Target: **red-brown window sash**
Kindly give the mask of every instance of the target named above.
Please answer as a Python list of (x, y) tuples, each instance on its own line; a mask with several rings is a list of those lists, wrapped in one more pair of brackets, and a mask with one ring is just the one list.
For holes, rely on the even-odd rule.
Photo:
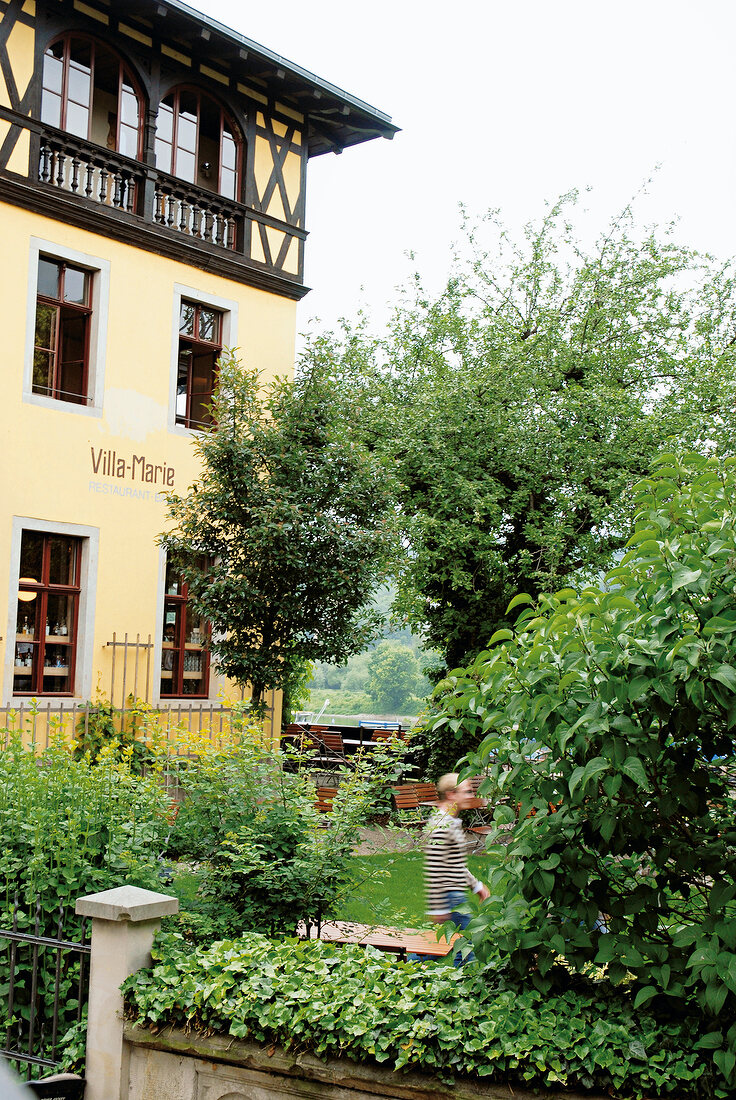
[[(185, 410), (183, 414), (177, 411), (175, 423), (194, 429), (206, 427), (212, 424), (212, 416), (206, 411), (203, 419), (194, 416), (192, 411), (193, 399), (208, 396), (211, 400), (216, 386), (217, 376), (217, 361), (222, 351), (222, 329), (223, 313), (208, 306), (184, 300), (181, 307), (188, 305), (194, 309), (193, 335), (180, 333), (179, 338), (177, 366), (177, 398), (183, 377), (182, 362), (183, 355), (187, 354), (186, 379), (186, 395)], [(197, 355), (212, 357), (211, 385), (208, 390), (195, 394), (194, 388), (195, 362)], [(216, 317), (216, 331), (214, 340), (202, 339), (200, 335), (200, 316), (202, 308)], [(201, 406), (206, 403), (200, 400)]]
[[(200, 147), (202, 108), (202, 101), (204, 97), (219, 110), (218, 157), (218, 166), (217, 186), (213, 190), (218, 194), (223, 194), (223, 172), (224, 164), (223, 149), (225, 128), (231, 134), (235, 145), (235, 173), (234, 201), (240, 201), (243, 154), (243, 141), (240, 130), (224, 106), (214, 98), (195, 86), (181, 85), (169, 91), (161, 100), (161, 105), (171, 98), (172, 126), (171, 140), (159, 137), (157, 128), (157, 144), (168, 147), (168, 156), (167, 163), (160, 166), (163, 170), (178, 178), (187, 178), (177, 175), (177, 154), (180, 149), (179, 138), (180, 104), (182, 94), (191, 95), (196, 101), (197, 113), (195, 147), (194, 151), (195, 179), (191, 181), (196, 187), (200, 164)], [(185, 153), (192, 152), (181, 147)]]
[[(59, 297), (55, 298), (42, 294), (37, 294), (36, 321), (34, 335), (34, 360), (32, 384), (32, 392), (72, 403), (87, 404), (89, 399), (89, 369), (90, 335), (92, 309), (90, 305), (92, 273), (49, 257), (49, 262), (56, 263), (59, 268)], [(83, 325), (82, 348), (82, 359), (64, 360), (62, 356), (65, 334), (68, 336), (70, 322), (81, 320)], [(65, 280), (66, 273), (69, 269), (83, 272), (86, 281), (85, 304), (64, 301)], [(39, 306), (53, 310), (52, 338), (48, 348), (37, 343), (39, 323)], [(78, 392), (68, 391), (61, 384), (63, 371), (70, 363), (79, 364), (81, 377)], [(43, 387), (35, 378), (35, 361), (37, 351), (48, 356), (51, 365), (48, 384)]]
[[(29, 674), (20, 672), (14, 667), (13, 696), (35, 696), (39, 695), (70, 696), (74, 694), (78, 636), (79, 601), (81, 592), (79, 580), (80, 572), (81, 539), (70, 540), (74, 548), (73, 571), (73, 584), (52, 584), (49, 579), (50, 572), (51, 540), (59, 536), (53, 533), (43, 536), (41, 580), (37, 583), (19, 581), (19, 592), (32, 592), (36, 594), (36, 600), (25, 604), (25, 615), (33, 619), (34, 631), (32, 640), (22, 644), (32, 646), (32, 665)], [(69, 685), (68, 690), (50, 689), (44, 690), (44, 664), (47, 646), (58, 646), (68, 650), (67, 674), (66, 679)], [(69, 633), (66, 637), (46, 633), (45, 628), (48, 618), (48, 608), (49, 596), (66, 596), (70, 600)], [(31, 688), (22, 690), (16, 689), (15, 679), (31, 678)], [(19, 616), (22, 609), (19, 601)]]
[[(67, 130), (68, 126), (69, 86), (69, 73), (71, 65), (71, 52), (72, 42), (83, 42), (89, 45), (90, 51), (89, 97), (86, 105), (87, 117), (87, 133), (83, 136), (90, 142), (93, 120), (93, 105), (95, 85), (95, 68), (96, 52), (100, 45), (108, 53), (114, 57), (118, 64), (117, 93), (117, 116), (115, 138), (115, 151), (119, 151), (122, 125), (122, 91), (124, 82), (131, 88), (137, 101), (138, 109), (137, 144), (134, 159), (142, 159), (144, 111), (145, 100), (141, 90), (129, 66), (112, 47), (98, 43), (96, 39), (83, 33), (73, 32), (56, 39), (47, 47), (46, 54), (50, 53), (53, 47), (62, 44), (62, 55), (60, 59), (62, 66), (61, 93), (47, 87), (42, 76), (42, 98), (44, 93), (60, 98), (60, 129)], [(83, 106), (78, 100), (72, 101)]]
[[(164, 593), (164, 636), (162, 642), (162, 673), (171, 671), (171, 678), (160, 677), (160, 698), (208, 698), (209, 692), (210, 654), (209, 649), (210, 629), (206, 628), (202, 638), (202, 644), (200, 649), (192, 647), (187, 651), (187, 646), (193, 645), (186, 640), (186, 616), (189, 593), (189, 584), (180, 577), (180, 590), (179, 594)], [(196, 692), (184, 692), (185, 672), (185, 659), (187, 652), (201, 654), (201, 666), (198, 674), (202, 690)], [(173, 639), (166, 639), (166, 612), (173, 607), (176, 611), (175, 631)], [(164, 668), (165, 655), (172, 655), (171, 669)], [(170, 686), (170, 690), (164, 690), (165, 685)]]

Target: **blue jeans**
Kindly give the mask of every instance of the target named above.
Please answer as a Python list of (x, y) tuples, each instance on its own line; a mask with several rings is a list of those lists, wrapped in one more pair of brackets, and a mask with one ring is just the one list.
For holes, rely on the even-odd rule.
[[(450, 920), (462, 931), (466, 928), (472, 919), (470, 914), (458, 912), (456, 907), (467, 904), (468, 900), (467, 894), (462, 891), (449, 891), (445, 894), (447, 907), (450, 912)], [(462, 953), (458, 951), (453, 960), (454, 966), (461, 967), (464, 963), (476, 959), (473, 951), (463, 959)], [(406, 956), (409, 961), (433, 961), (433, 956), (411, 953)]]
[[(458, 907), (466, 905), (468, 901), (467, 893), (460, 891), (447, 891), (446, 896), (448, 909), (450, 910), (450, 919), (460, 931), (464, 931), (467, 927), (472, 919), (470, 914), (458, 912)], [(461, 967), (465, 962), (475, 960), (475, 955), (471, 951), (464, 959), (462, 953), (458, 951), (453, 960), (455, 967)]]

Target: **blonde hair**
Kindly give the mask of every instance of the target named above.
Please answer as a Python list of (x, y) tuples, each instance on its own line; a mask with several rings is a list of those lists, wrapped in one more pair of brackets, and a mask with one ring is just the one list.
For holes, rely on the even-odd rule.
[(441, 799), (446, 800), (448, 795), (458, 787), (458, 773), (446, 773), (438, 779), (436, 786)]

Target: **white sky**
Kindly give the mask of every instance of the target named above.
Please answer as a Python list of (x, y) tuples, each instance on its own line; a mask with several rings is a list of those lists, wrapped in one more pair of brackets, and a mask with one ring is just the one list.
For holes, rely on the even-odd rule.
[(412, 249), (430, 285), (439, 286), (448, 270), (451, 243), (458, 238), (460, 201), (474, 214), (498, 206), (511, 228), (542, 215), (543, 204), (572, 187), (594, 189), (585, 199), (591, 229), (601, 228), (661, 165), (645, 197), (636, 203), (641, 221), (664, 223), (678, 218), (680, 240), (723, 257), (736, 252), (736, 65), (736, 2), (728, 0), (457, 0), (452, 4), (412, 0), (285, 0), (257, 5), (235, 0), (188, 0), (193, 6), (391, 115), (403, 131), (390, 142), (382, 139), (310, 161), (307, 201), (307, 283), (314, 288), (299, 307), (300, 332), (317, 316), (325, 326), (365, 305), (378, 319), (412, 268), (405, 254)]

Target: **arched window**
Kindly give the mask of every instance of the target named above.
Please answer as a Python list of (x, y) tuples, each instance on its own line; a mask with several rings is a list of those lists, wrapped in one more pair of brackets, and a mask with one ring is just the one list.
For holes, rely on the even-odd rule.
[(203, 188), (220, 194), (230, 199), (239, 200), (242, 150), (242, 137), (221, 104), (197, 88), (181, 87), (170, 92), (160, 104), (157, 119), (156, 144), (156, 166), (163, 171)]
[(41, 116), (43, 122), (101, 146), (133, 158), (139, 158), (141, 150), (143, 103), (130, 69), (110, 48), (89, 38), (73, 35), (68, 35), (55, 42), (47, 49), (44, 59)]

